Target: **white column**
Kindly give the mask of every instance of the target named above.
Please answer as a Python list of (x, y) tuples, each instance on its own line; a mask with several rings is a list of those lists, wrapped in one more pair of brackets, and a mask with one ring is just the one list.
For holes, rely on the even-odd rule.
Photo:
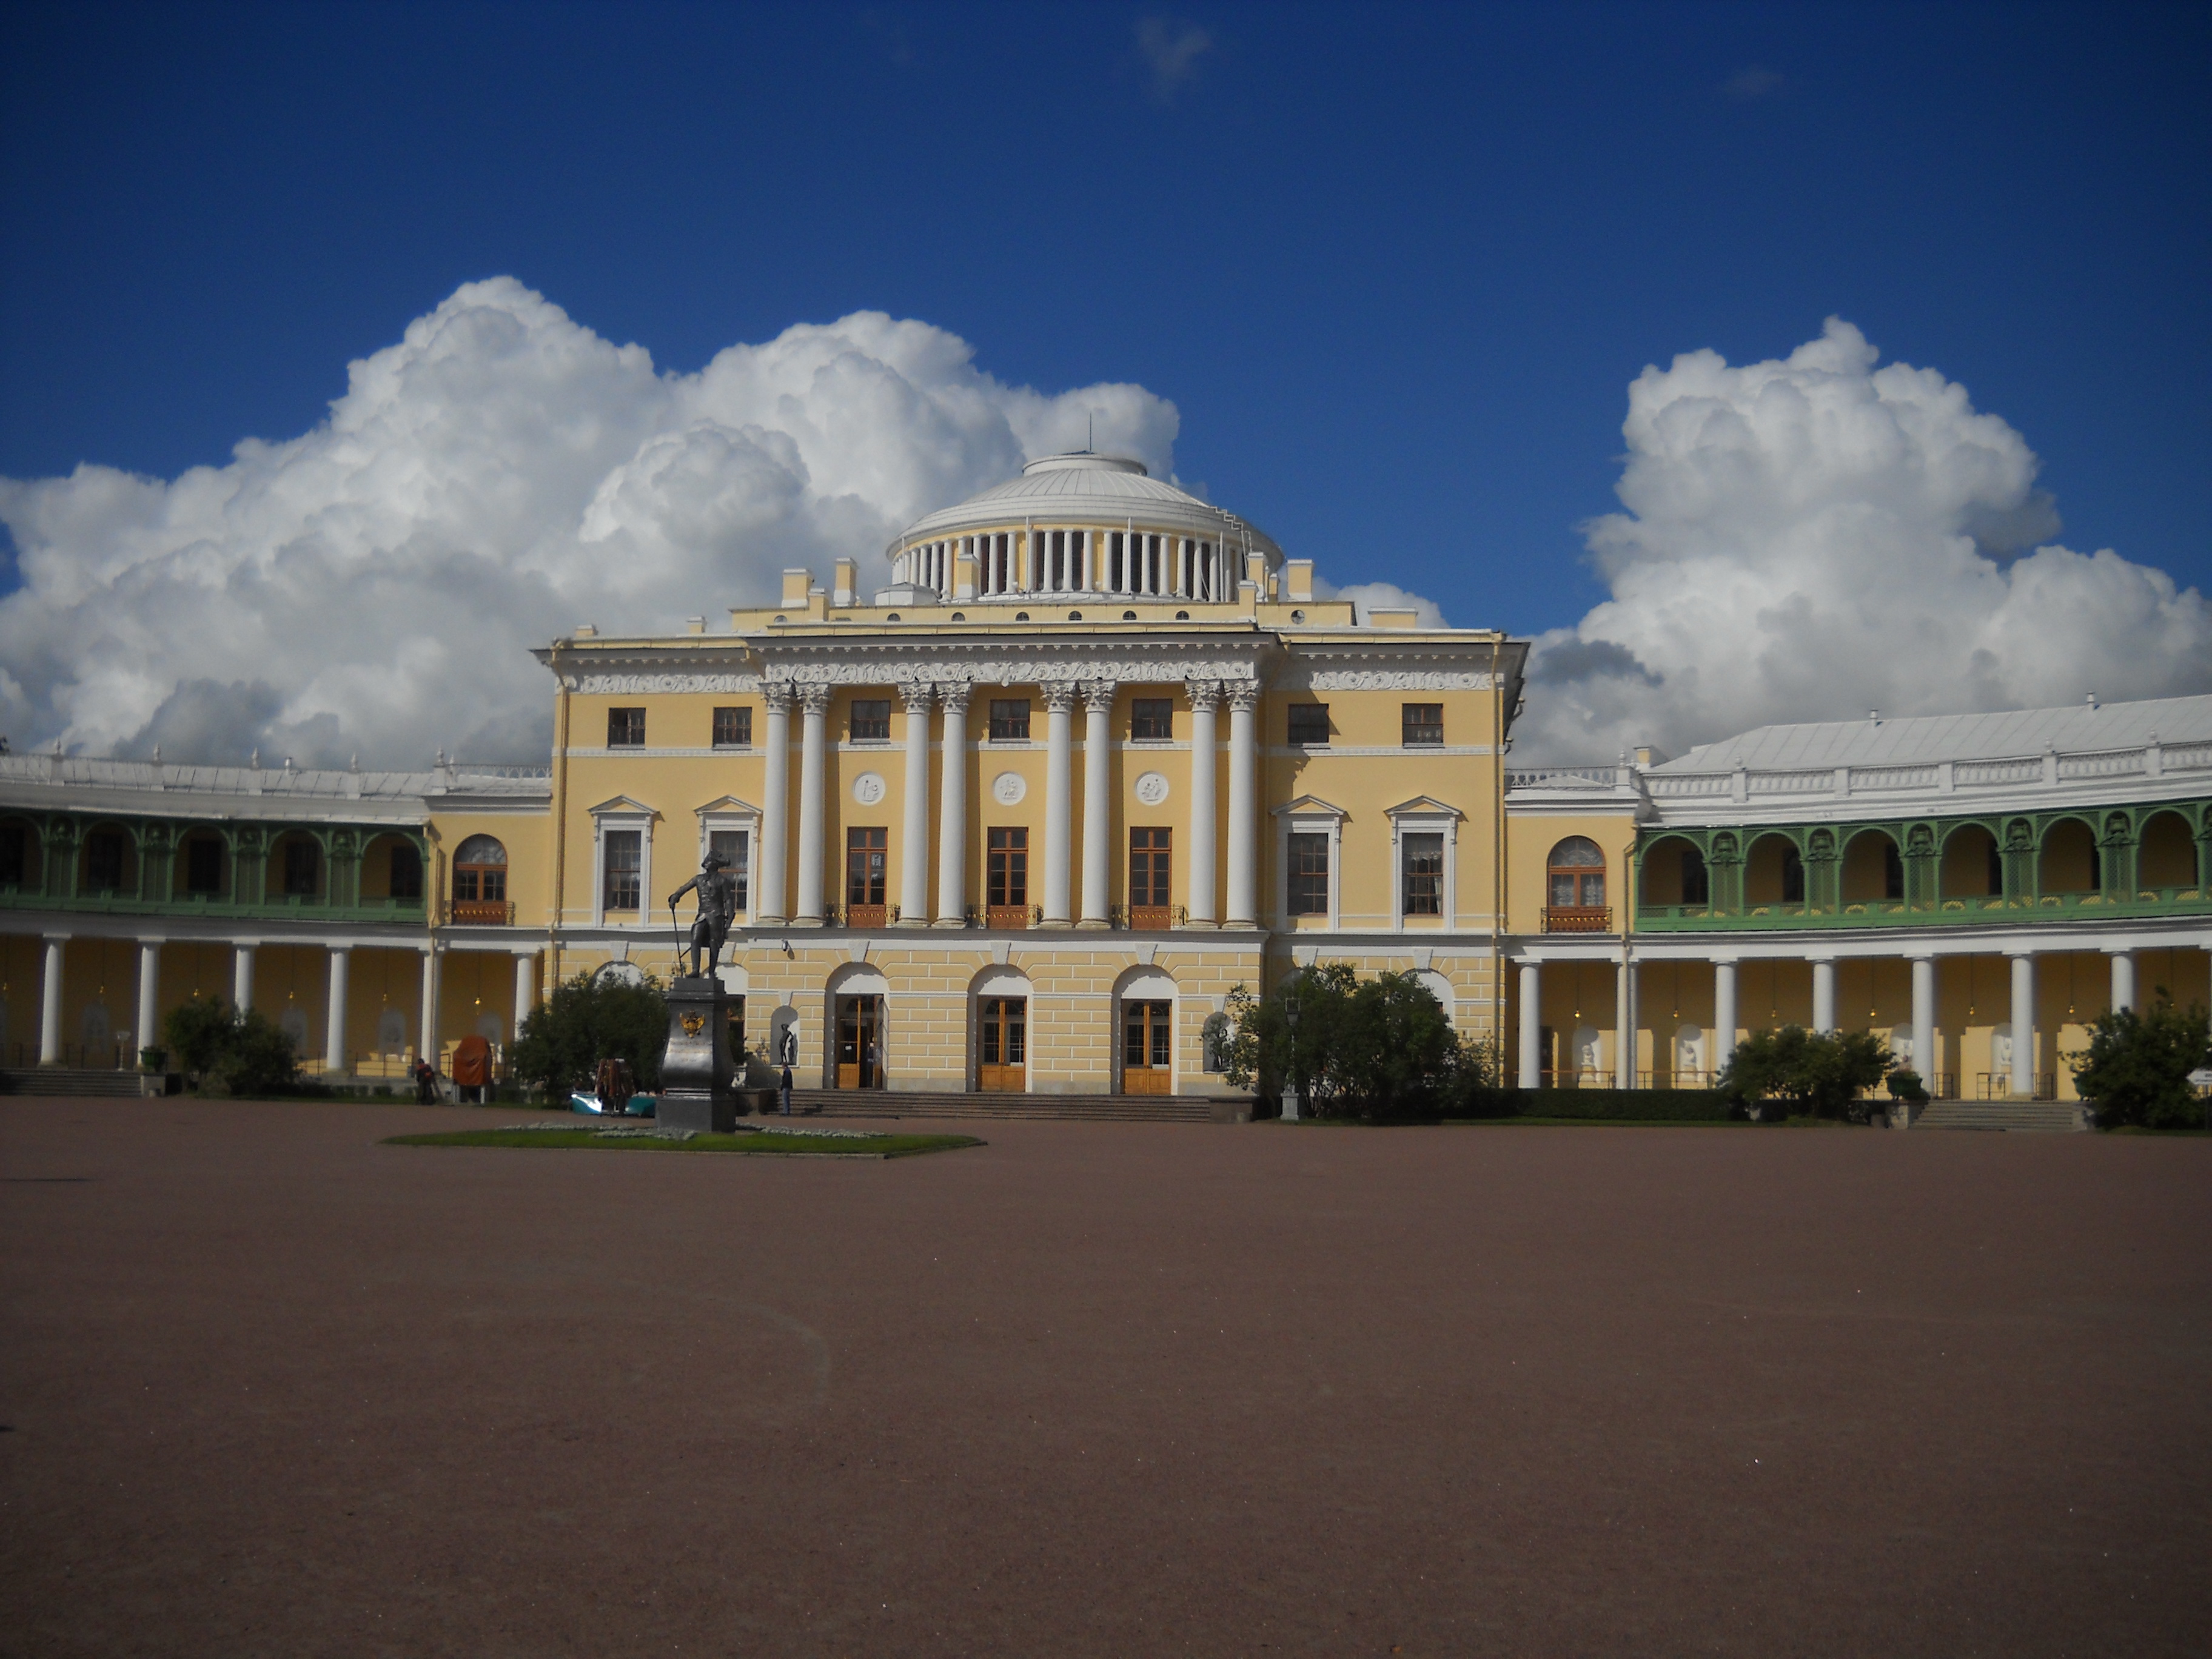
[(140, 948), (137, 1003), (136, 1012), (137, 1047), (142, 1048), (160, 1044), (159, 981), (162, 939), (142, 939)]
[(936, 925), (941, 927), (960, 927), (965, 925), (964, 883), (966, 851), (965, 716), (972, 690), (966, 682), (940, 684), (936, 690), (943, 708)]
[(2111, 966), (2110, 1007), (2113, 1012), (2135, 1008), (2137, 1000), (2136, 963), (2132, 951), (2120, 950), (2108, 952)]
[(1913, 1050), (1911, 1067), (1933, 1094), (1936, 1074), (1936, 963), (1933, 957), (1923, 956), (1911, 958), (1911, 1015)]
[(434, 947), (427, 946), (422, 950), (421, 1001), (418, 1025), (418, 1057), (427, 1060), (435, 1068), (439, 1064), (439, 998), (440, 955)]
[(926, 682), (907, 682), (900, 687), (906, 715), (905, 767), (900, 899), (900, 926), (921, 927), (928, 924), (929, 744), (933, 688)]
[(1216, 925), (1216, 861), (1218, 855), (1216, 830), (1216, 713), (1220, 689), (1217, 682), (1190, 682), (1187, 687), (1192, 709), (1189, 772), (1188, 850), (1186, 855), (1188, 919), (1193, 926), (1211, 927)]
[(1616, 1054), (1616, 1087), (1631, 1091), (1637, 1086), (1638, 1026), (1637, 1012), (1638, 969), (1635, 963), (1624, 961), (1618, 969)]
[(2021, 953), (2011, 957), (2011, 999), (2012, 1054), (2009, 1090), (2015, 1097), (2027, 1097), (2033, 1093), (2035, 1076), (2035, 961), (2033, 953)]
[(525, 1022), (537, 1006), (537, 952), (516, 953), (514, 959), (514, 1012), (511, 1038), (520, 1036)]
[(62, 1027), (66, 936), (46, 935), (45, 939), (44, 966), (41, 981), (40, 1062), (42, 1066), (59, 1065), (62, 1058)]
[(1813, 1030), (1818, 1033), (1831, 1033), (1838, 1028), (1836, 964), (1832, 957), (1813, 960)]
[(256, 946), (250, 943), (240, 943), (234, 945), (234, 975), (233, 1001), (234, 1008), (241, 1013), (252, 1008)]
[[(1256, 852), (1257, 820), (1256, 714), (1261, 692), (1255, 682), (1232, 682), (1225, 688), (1231, 704), (1231, 756), (1227, 847), (1228, 884), (1226, 925), (1234, 927), (1257, 927)], [(1331, 871), (1333, 883), (1340, 873)]]
[(1526, 960), (1519, 967), (1519, 1024), (1518, 1087), (1531, 1090), (1541, 1087), (1541, 985), (1540, 963)]
[(1107, 924), (1113, 815), (1111, 811), (1111, 716), (1116, 689), (1115, 681), (1086, 682), (1083, 689), (1086, 714), (1085, 749), (1085, 796), (1082, 857), (1081, 925), (1102, 928)]
[(325, 1075), (343, 1075), (347, 1069), (347, 1004), (350, 947), (333, 946), (329, 950), (325, 1066)]
[(1069, 922), (1070, 896), (1072, 811), (1072, 714), (1076, 687), (1062, 682), (1044, 684), (1040, 689), (1048, 713), (1048, 767), (1042, 918), (1044, 926), (1066, 926)]
[(765, 712), (763, 804), (754, 899), (757, 926), (781, 926), (788, 916), (786, 872), (786, 848), (788, 817), (788, 769), (790, 684), (785, 681), (769, 681), (762, 687)]
[(796, 915), (792, 919), (795, 925), (820, 927), (823, 919), (823, 882), (825, 817), (825, 743), (826, 714), (832, 691), (828, 684), (806, 684), (798, 689), (803, 709)]
[(1732, 959), (1714, 962), (1715, 991), (1715, 1025), (1712, 1067), (1716, 1073), (1726, 1068), (1732, 1059), (1736, 1044), (1739, 1018), (1738, 963)]

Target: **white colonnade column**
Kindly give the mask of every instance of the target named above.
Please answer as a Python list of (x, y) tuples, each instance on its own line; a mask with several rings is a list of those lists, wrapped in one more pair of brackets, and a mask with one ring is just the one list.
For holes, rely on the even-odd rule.
[(328, 953), (328, 966), (325, 1071), (326, 1075), (342, 1075), (347, 1071), (347, 1010), (350, 950), (348, 946), (331, 946)]
[(234, 943), (234, 972), (233, 1002), (234, 1009), (240, 1013), (252, 1010), (253, 1000), (256, 945), (252, 943)]
[(1076, 687), (1067, 682), (1045, 683), (1040, 689), (1048, 710), (1048, 765), (1042, 921), (1046, 927), (1067, 925), (1069, 921), (1072, 814), (1072, 714)]
[(418, 1058), (428, 1060), (434, 1068), (440, 1065), (439, 1009), (440, 953), (434, 945), (426, 945), (422, 949), (421, 1003), (418, 1017)]
[(62, 1058), (62, 1011), (67, 935), (46, 935), (41, 985), (40, 1052), (40, 1065), (59, 1065)]
[(1739, 1021), (1738, 964), (1733, 958), (1714, 962), (1715, 989), (1715, 1027), (1711, 1067), (1716, 1074), (1725, 1069), (1732, 1059), (1736, 1046)]
[(908, 681), (900, 686), (906, 717), (905, 763), (899, 926), (922, 927), (928, 925), (929, 842), (929, 742), (933, 692), (929, 683)]
[(1522, 963), (1519, 969), (1518, 1086), (1528, 1091), (1541, 1087), (1541, 964), (1533, 960)]
[(2110, 1008), (2115, 1012), (2136, 1007), (2137, 1000), (2136, 963), (2133, 951), (2129, 949), (2107, 951), (2111, 966)]
[(1617, 969), (1618, 981), (1615, 1080), (1618, 1089), (1634, 1090), (1637, 1079), (1638, 1019), (1637, 1016), (1638, 966), (1632, 961), (1623, 961)]
[(141, 939), (140, 945), (137, 1003), (136, 1011), (137, 1046), (140, 1048), (160, 1044), (159, 985), (161, 955), (163, 939)]
[(964, 893), (966, 818), (966, 759), (965, 717), (971, 693), (969, 683), (958, 682), (938, 686), (938, 696), (943, 706), (943, 726), (939, 840), (938, 893), (935, 921), (939, 927), (958, 927), (965, 926)]
[(788, 772), (790, 682), (772, 679), (762, 686), (765, 713), (763, 803), (754, 903), (759, 926), (781, 926), (788, 917), (786, 849), (788, 817)]
[(1837, 1030), (1837, 978), (1836, 963), (1833, 958), (1816, 958), (1812, 961), (1813, 985), (1813, 1030), (1817, 1033), (1831, 1033)]
[(1188, 916), (1192, 926), (1216, 926), (1215, 884), (1218, 849), (1216, 830), (1216, 714), (1220, 688), (1215, 682), (1190, 682), (1187, 687), (1192, 710), (1189, 778), (1188, 852), (1187, 855)]
[(1933, 957), (1922, 955), (1911, 958), (1911, 983), (1912, 1069), (1933, 1095), (1936, 1086), (1936, 962)]
[[(1228, 825), (1228, 883), (1226, 926), (1249, 927), (1257, 926), (1256, 842), (1257, 836), (1256, 714), (1261, 690), (1255, 682), (1231, 682), (1225, 689), (1231, 705), (1231, 756)], [(1331, 872), (1331, 880), (1340, 879), (1340, 872)]]
[(798, 894), (794, 925), (820, 927), (823, 920), (823, 881), (825, 818), (825, 720), (832, 689), (827, 684), (809, 684), (798, 688), (803, 708), (798, 866)]
[(2035, 960), (2033, 953), (2023, 952), (2011, 956), (2011, 1002), (2012, 1050), (2008, 1091), (2016, 1097), (2031, 1097), (2034, 1091), (2036, 1053), (2035, 1038)]
[(520, 1038), (524, 1023), (537, 1006), (537, 979), (538, 957), (536, 951), (514, 953), (514, 1012), (511, 1037)]
[(1114, 681), (1087, 682), (1083, 689), (1086, 715), (1085, 742), (1085, 797), (1083, 841), (1080, 923), (1086, 927), (1104, 927), (1108, 919), (1111, 845), (1111, 715), (1117, 688)]

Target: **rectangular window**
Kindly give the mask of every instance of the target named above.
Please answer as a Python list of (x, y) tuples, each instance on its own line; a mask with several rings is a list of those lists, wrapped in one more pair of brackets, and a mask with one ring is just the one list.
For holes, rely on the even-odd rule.
[(752, 709), (748, 707), (717, 707), (713, 712), (712, 745), (718, 748), (749, 748), (752, 742)]
[(854, 907), (884, 907), (887, 901), (887, 828), (856, 827), (848, 830), (848, 905)]
[(1402, 705), (1402, 743), (1404, 746), (1441, 746), (1443, 743), (1442, 706), (1437, 703), (1408, 703)]
[[(188, 840), (185, 849), (185, 873), (186, 890), (189, 895), (212, 896), (221, 891), (223, 855), (223, 842), (210, 835)], [(421, 897), (419, 858), (415, 864), (416, 881), (414, 891), (407, 896)], [(394, 850), (394, 895), (398, 895), (398, 851)], [(414, 849), (405, 849), (411, 856)]]
[(741, 914), (750, 908), (749, 890), (749, 866), (750, 836), (746, 830), (713, 830), (708, 836), (709, 850), (721, 856), (725, 862), (725, 871), (735, 882), (735, 907)]
[[(390, 851), (388, 896), (395, 899), (420, 900), (423, 895), (423, 867), (419, 851), (413, 845), (396, 842)], [(219, 856), (211, 862), (219, 870), (220, 844), (210, 842), (205, 844)]]
[(1025, 699), (993, 699), (990, 703), (988, 735), (993, 742), (1028, 741), (1030, 738), (1030, 702)]
[(1027, 908), (1027, 831), (1025, 828), (993, 828), (987, 832), (987, 903), (993, 908)]
[(851, 740), (856, 742), (887, 741), (890, 735), (890, 702), (887, 699), (855, 699), (850, 706), (849, 726)]
[(283, 891), (287, 896), (313, 896), (318, 890), (319, 867), (319, 848), (315, 842), (303, 838), (295, 838), (284, 843), (283, 875)]
[(1151, 907), (1166, 908), (1170, 902), (1170, 830), (1164, 828), (1135, 828), (1131, 830), (1129, 899), (1133, 910)]
[(0, 825), (0, 885), (20, 887), (25, 883), (27, 862), (27, 838), (25, 826), (19, 824)]
[(607, 747), (642, 747), (645, 744), (645, 710), (641, 708), (611, 708), (608, 712)]
[(1420, 833), (1404, 836), (1402, 842), (1404, 895), (1403, 911), (1407, 916), (1443, 915), (1443, 836), (1440, 833)]
[(605, 831), (605, 844), (604, 908), (609, 911), (638, 911), (640, 903), (642, 831), (632, 830)]
[(1173, 703), (1171, 699), (1138, 698), (1133, 701), (1131, 737), (1133, 741), (1168, 741), (1173, 738)]
[(456, 902), (471, 902), (479, 900), (478, 881), (479, 869), (467, 867), (456, 867), (453, 873), (453, 897)]
[(1322, 703), (1292, 703), (1288, 708), (1287, 742), (1292, 745), (1326, 745), (1330, 738), (1328, 705)]
[(93, 892), (114, 892), (122, 889), (125, 859), (125, 838), (119, 831), (97, 831), (87, 837), (86, 867), (88, 887)]
[(1289, 909), (1292, 915), (1327, 915), (1328, 911), (1328, 836), (1325, 833), (1292, 833), (1289, 837)]

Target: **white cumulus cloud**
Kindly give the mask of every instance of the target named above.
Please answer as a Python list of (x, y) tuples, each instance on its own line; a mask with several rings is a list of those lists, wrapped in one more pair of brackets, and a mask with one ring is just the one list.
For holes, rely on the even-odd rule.
[(881, 546), (914, 518), (1016, 474), (1025, 457), (1097, 442), (1171, 476), (1176, 407), (1137, 386), (1102, 384), (1053, 395), (1004, 385), (976, 368), (968, 343), (932, 325), (866, 312), (724, 350), (697, 374), (661, 374), (643, 348), (611, 343), (520, 283), (504, 278), (465, 285), (388, 349), (356, 363), (325, 422), (288, 442), (243, 441), (229, 463), (164, 481), (86, 464), (67, 477), (0, 481), (0, 519), (14, 538), (22, 586), (0, 601), (0, 727), (21, 747), (59, 740), (74, 750), (221, 759), (294, 755), (303, 763), (421, 764), (434, 743), (482, 759), (541, 757), (550, 736), (550, 684), (527, 650), (588, 620), (606, 631), (672, 631), (683, 616), (772, 599), (781, 568), (859, 556), (866, 581), (885, 580)]
[(2103, 550), (2087, 555), (2054, 543), (2060, 525), (2052, 501), (2035, 487), (2039, 462), (2020, 434), (1936, 371), (1890, 364), (1848, 323), (1831, 319), (1822, 336), (1783, 359), (1735, 367), (1708, 349), (1645, 370), (1630, 387), (1623, 508), (1583, 526), (1591, 557), (1612, 595), (1571, 627), (1540, 635), (1516, 755), (1546, 759), (1606, 759), (1647, 741), (1673, 752), (1765, 723), (2006, 708), (2212, 691), (2212, 604), (2160, 571)]

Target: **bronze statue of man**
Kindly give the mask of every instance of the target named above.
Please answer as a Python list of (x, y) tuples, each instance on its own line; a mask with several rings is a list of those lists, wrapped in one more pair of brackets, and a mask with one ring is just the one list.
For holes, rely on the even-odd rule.
[[(697, 909), (689, 939), (693, 977), (715, 974), (720, 951), (737, 915), (736, 880), (726, 872), (726, 861), (720, 854), (709, 851), (703, 860), (701, 872), (669, 896), (671, 911), (685, 893), (696, 891)], [(703, 970), (700, 965), (702, 951), (706, 961)]]

